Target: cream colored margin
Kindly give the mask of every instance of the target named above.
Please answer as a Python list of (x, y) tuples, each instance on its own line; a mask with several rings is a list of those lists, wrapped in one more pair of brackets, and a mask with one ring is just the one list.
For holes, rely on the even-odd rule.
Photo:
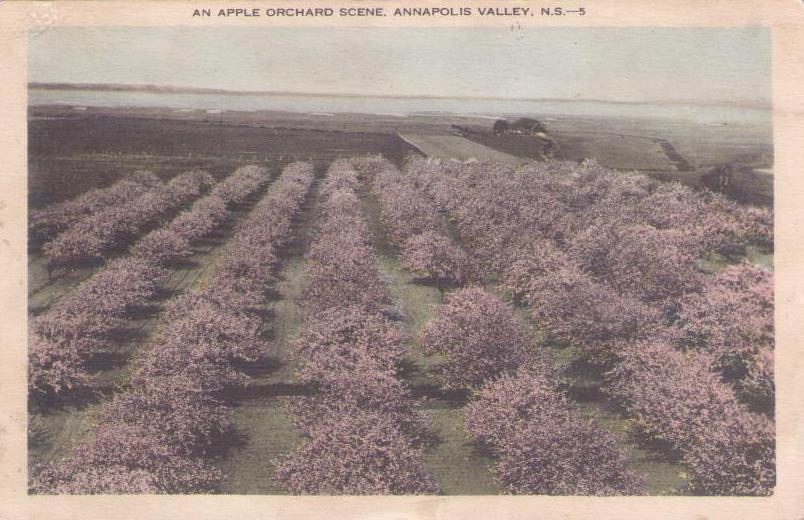
[[(587, 498), (565, 497), (271, 497), (238, 496), (50, 497), (26, 495), (26, 262), (26, 28), (36, 26), (171, 26), (256, 25), (252, 19), (191, 19), (192, 8), (311, 6), (492, 6), (570, 6), (565, 2), (540, 1), (432, 2), (294, 2), (275, 0), (260, 2), (57, 2), (0, 1), (0, 267), (0, 491), (0, 520), (39, 518), (155, 518), (186, 519), (225, 518), (247, 519), (326, 518), (437, 519), (448, 518), (487, 519), (588, 518), (803, 519), (804, 515), (804, 418), (802, 414), (804, 367), (801, 345), (804, 337), (804, 261), (802, 243), (804, 207), (804, 6), (800, 0), (697, 0), (573, 0), (570, 7), (584, 5), (589, 13), (583, 18), (571, 17), (535, 18), (521, 23), (527, 26), (770, 26), (773, 30), (773, 61), (776, 204), (776, 268), (778, 488), (771, 498)], [(437, 19), (385, 19), (280, 20), (257, 19), (259, 25), (418, 25), (509, 25), (510, 21), (473, 18)]]

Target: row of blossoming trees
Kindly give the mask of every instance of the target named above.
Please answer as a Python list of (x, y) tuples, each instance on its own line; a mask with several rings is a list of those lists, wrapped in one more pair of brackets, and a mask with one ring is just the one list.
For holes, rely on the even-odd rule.
[(297, 494), (417, 494), (438, 492), (438, 485), (423, 464), (421, 442), (426, 426), (425, 417), (398, 376), (403, 353), (402, 339), (396, 326), (383, 313), (389, 298), (370, 242), (368, 225), (358, 199), (359, 177), (348, 160), (338, 160), (331, 165), (320, 191), (320, 210), (316, 236), (307, 255), (306, 281), (301, 298), (305, 319), (304, 330), (295, 343), (295, 355), (304, 363), (298, 374), (301, 381), (318, 388), (315, 395), (293, 399), (290, 404), (297, 426), (309, 439), (277, 465), (276, 478), (289, 492)]
[(72, 199), (50, 205), (45, 208), (31, 211), (29, 221), (29, 240), (38, 244), (53, 238), (80, 220), (104, 209), (126, 203), (161, 185), (160, 179), (152, 173), (147, 171), (138, 171), (116, 182), (109, 187), (92, 189)]
[(186, 493), (210, 491), (221, 476), (208, 457), (209, 448), (219, 435), (231, 427), (231, 409), (220, 400), (221, 390), (244, 383), (245, 377), (238, 369), (238, 363), (256, 359), (263, 349), (262, 328), (257, 306), (263, 303), (277, 260), (277, 249), (290, 239), (293, 217), (299, 210), (314, 179), (311, 165), (303, 163), (290, 164), (245, 221), (240, 224), (220, 260), (201, 288), (178, 297), (169, 303), (157, 336), (140, 355), (128, 387), (103, 406), (96, 423), (81, 442), (64, 459), (36, 468), (31, 490), (38, 493), (116, 494), (135, 493)]
[(430, 200), (424, 198), (409, 178), (402, 176), (398, 169), (390, 162), (380, 157), (368, 157), (355, 160), (355, 164), (366, 177), (372, 180), (372, 188), (381, 205), (381, 220), (387, 231), (390, 241), (399, 249), (402, 266), (438, 285), (459, 286), (476, 278), (477, 269), (473, 261), (464, 250), (454, 243), (443, 228), (441, 217)]
[(171, 212), (180, 208), (198, 196), (215, 182), (212, 176), (202, 171), (192, 171), (178, 175), (165, 184), (161, 184), (130, 200), (104, 207), (81, 217), (52, 240), (44, 244), (43, 251), (48, 260), (49, 269), (59, 266), (68, 266), (77, 262), (99, 261), (137, 235), (145, 228)]
[[(129, 313), (133, 310), (145, 306), (155, 295), (167, 276), (171, 262), (191, 255), (192, 245), (220, 228), (230, 215), (230, 207), (243, 201), (269, 180), (266, 169), (254, 166), (246, 166), (239, 169), (220, 183), (207, 195), (182, 212), (166, 225), (147, 234), (132, 246), (130, 255), (115, 259), (34, 319), (31, 325), (29, 352), (29, 389), (36, 394), (52, 395), (82, 387), (91, 382), (85, 366), (94, 353), (108, 347), (115, 332), (125, 327)], [(199, 182), (191, 186), (183, 179), (175, 185), (188, 187), (182, 199), (189, 197), (199, 189), (201, 182), (206, 182), (206, 177), (191, 173), (188, 178)]]
[[(420, 188), (431, 195), (457, 225), (462, 238), (490, 274), (499, 274), (515, 298), (526, 304), (552, 341), (569, 346), (587, 362), (600, 367), (606, 375), (605, 390), (626, 408), (638, 433), (661, 443), (679, 455), (688, 467), (691, 491), (704, 494), (763, 495), (771, 493), (775, 482), (775, 437), (772, 417), (773, 387), (773, 327), (772, 274), (745, 262), (711, 275), (699, 268), (701, 256), (715, 252), (735, 252), (748, 246), (773, 247), (772, 214), (766, 210), (739, 206), (715, 195), (608, 170), (594, 164), (584, 165), (556, 162), (534, 164), (517, 171), (495, 165), (413, 159), (406, 170)], [(471, 427), (472, 417), (486, 424), (509, 417), (496, 406), (511, 411), (506, 400), (517, 388), (534, 392), (540, 384), (532, 380), (519, 386), (515, 376), (504, 376), (489, 387), (470, 413), (470, 427), (483, 442), (500, 443), (484, 426)], [(498, 471), (510, 473), (521, 470), (521, 464)], [(520, 456), (526, 447), (515, 447)]]
[[(557, 376), (543, 350), (539, 350), (528, 330), (500, 298), (477, 287), (468, 287), (449, 293), (433, 318), (421, 332), (421, 343), (424, 351), (443, 360), (433, 369), (443, 388), (472, 390), (474, 398), (466, 410), (466, 424), (471, 435), (497, 457), (494, 473), (506, 491), (513, 493), (534, 494), (587, 494), (594, 495), (637, 494), (644, 490), (644, 478), (626, 468), (627, 456), (618, 448), (615, 436), (575, 410), (560, 389)], [(462, 267), (471, 265), (466, 253), (441, 230), (441, 219), (431, 199), (416, 186), (412, 177), (404, 175), (388, 161), (377, 158), (360, 160), (367, 173), (374, 176), (374, 189), (382, 205), (382, 216), (392, 242), (399, 246), (403, 264), (412, 269), (436, 273), (458, 286), (470, 280), (464, 273), (475, 272)], [(427, 269), (408, 261), (409, 245), (422, 236), (445, 245), (435, 251), (449, 250), (451, 254), (416, 253), (415, 258), (425, 257)], [(466, 259), (459, 263), (454, 258)]]

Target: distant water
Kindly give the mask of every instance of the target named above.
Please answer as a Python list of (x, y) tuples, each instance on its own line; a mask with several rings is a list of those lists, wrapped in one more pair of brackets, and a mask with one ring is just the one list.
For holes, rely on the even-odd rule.
[(597, 117), (653, 118), (683, 120), (704, 124), (742, 123), (771, 126), (771, 110), (730, 107), (690, 105), (663, 105), (610, 103), (595, 101), (544, 101), (457, 99), (399, 98), (274, 95), (265, 94), (245, 95), (194, 93), (162, 93), (129, 91), (61, 90), (29, 89), (29, 106), (61, 104), (73, 106), (118, 107), (149, 107), (230, 111), (278, 111), (302, 113), (353, 113), (389, 115), (433, 114), (440, 113), (485, 116), (535, 116), (569, 115)]

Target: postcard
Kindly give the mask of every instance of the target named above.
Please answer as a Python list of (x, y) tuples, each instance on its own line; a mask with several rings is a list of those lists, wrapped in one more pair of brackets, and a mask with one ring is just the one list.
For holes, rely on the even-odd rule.
[(804, 509), (802, 443), (802, 216), (804, 4), (795, 1), (710, 3), (477, 1), (277, 2), (0, 2), (3, 174), (0, 178), (0, 250), (3, 257), (0, 452), (0, 518), (8, 518), (623, 518), (800, 518)]

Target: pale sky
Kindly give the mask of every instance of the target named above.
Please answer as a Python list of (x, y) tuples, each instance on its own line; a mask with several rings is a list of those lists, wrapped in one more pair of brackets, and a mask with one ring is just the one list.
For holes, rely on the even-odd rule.
[(254, 27), (178, 28), (77, 28), (61, 27), (30, 35), (29, 81), (49, 82), (148, 84), (245, 90), (401, 95), (473, 96), (511, 98), (585, 98), (626, 101), (771, 102), (770, 31), (764, 28), (528, 28), (513, 32), (506, 28), (285, 28)]

